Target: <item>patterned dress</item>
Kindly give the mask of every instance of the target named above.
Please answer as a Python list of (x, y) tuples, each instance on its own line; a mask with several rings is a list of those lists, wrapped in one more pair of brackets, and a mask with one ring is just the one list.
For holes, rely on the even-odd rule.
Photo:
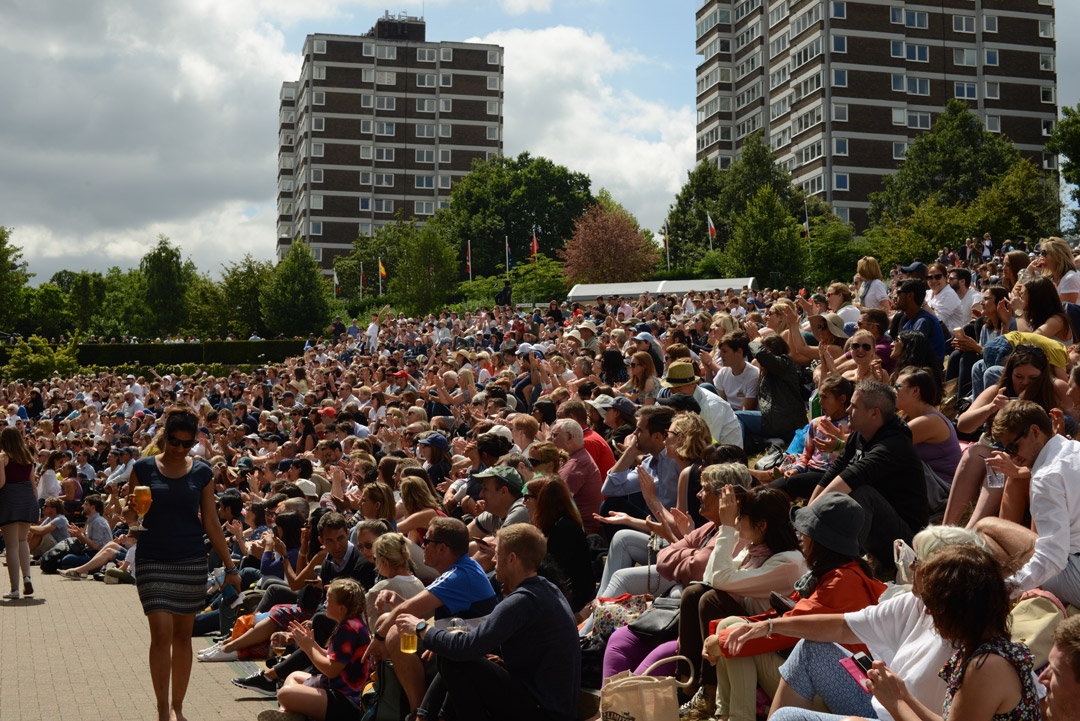
[[(1041, 717), (1039, 698), (1035, 685), (1032, 656), (1026, 644), (1012, 642), (1004, 637), (997, 637), (984, 643), (971, 655), (971, 659), (976, 659), (985, 654), (992, 653), (1003, 657), (1013, 665), (1017, 672), (1022, 684), (1022, 693), (1020, 702), (1008, 713), (994, 715), (994, 721), (1039, 721)], [(948, 720), (952, 701), (961, 684), (968, 664), (962, 664), (960, 652), (958, 650), (942, 668), (938, 675), (946, 682), (947, 689), (942, 718)]]

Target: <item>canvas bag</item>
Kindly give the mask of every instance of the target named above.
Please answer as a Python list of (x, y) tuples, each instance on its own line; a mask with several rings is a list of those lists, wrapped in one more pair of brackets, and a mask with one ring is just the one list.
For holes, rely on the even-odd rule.
[[(643, 675), (634, 675), (629, 671), (623, 671), (607, 679), (601, 693), (601, 721), (679, 721), (678, 688), (687, 688), (693, 683), (694, 665), (686, 656), (675, 656), (660, 660), (650, 666)], [(655, 669), (669, 662), (685, 661), (691, 670), (691, 678), (681, 683), (673, 677), (653, 677), (648, 675)]]

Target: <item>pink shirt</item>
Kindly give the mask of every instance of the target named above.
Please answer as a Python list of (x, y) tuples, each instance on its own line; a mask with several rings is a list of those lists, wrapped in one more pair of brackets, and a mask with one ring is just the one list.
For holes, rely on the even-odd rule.
[(590, 534), (599, 532), (600, 523), (593, 518), (593, 514), (598, 513), (603, 499), (601, 492), (602, 477), (596, 464), (588, 452), (583, 448), (571, 455), (567, 462), (562, 465), (559, 472), (560, 476), (570, 491), (581, 515), (585, 532)]

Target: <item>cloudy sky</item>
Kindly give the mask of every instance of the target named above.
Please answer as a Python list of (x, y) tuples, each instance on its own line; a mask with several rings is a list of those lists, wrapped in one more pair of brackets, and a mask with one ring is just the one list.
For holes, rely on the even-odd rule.
[[(0, 137), (0, 224), (15, 228), (14, 238), (40, 283), (61, 268), (102, 270), (135, 265), (161, 232), (171, 237), (201, 269), (217, 274), (222, 264), (248, 253), (273, 258), (278, 94), (281, 82), (298, 77), (303, 36), (315, 32), (364, 34), (387, 7), (382, 0), (6, 0), (0, 6), (0, 95), (4, 100)], [(422, 5), (390, 8), (426, 15), (428, 39), (489, 41), (505, 46), (505, 144), (508, 155), (527, 150), (591, 175), (594, 188), (605, 187), (648, 227), (657, 228), (694, 159), (694, 0), (470, 0), (428, 0)], [(1080, 1), (1058, 2), (1058, 38), (1080, 27)], [(1071, 106), (1080, 101), (1080, 77), (1060, 74), (1059, 100)], [(1060, 48), (1058, 68), (1080, 67), (1080, 50), (1068, 43)]]

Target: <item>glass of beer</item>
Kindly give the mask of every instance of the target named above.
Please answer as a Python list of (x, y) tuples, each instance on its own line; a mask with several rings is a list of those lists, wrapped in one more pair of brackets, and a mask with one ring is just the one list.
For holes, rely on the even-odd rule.
[(271, 637), (271, 646), (274, 654), (278, 657), (283, 656), (289, 644), (289, 635), (284, 632), (274, 632)]
[(417, 635), (414, 633), (406, 633), (404, 632), (400, 634), (400, 648), (403, 653), (415, 654), (417, 650)]
[(468, 623), (463, 619), (454, 616), (453, 618), (449, 619), (447, 623), (446, 630), (450, 633), (466, 633), (469, 629)]
[(145, 530), (143, 523), (143, 518), (150, 508), (152, 503), (151, 489), (147, 486), (137, 486), (133, 489), (131, 500), (133, 507), (139, 516), (138, 521), (138, 526), (131, 530), (141, 531)]

